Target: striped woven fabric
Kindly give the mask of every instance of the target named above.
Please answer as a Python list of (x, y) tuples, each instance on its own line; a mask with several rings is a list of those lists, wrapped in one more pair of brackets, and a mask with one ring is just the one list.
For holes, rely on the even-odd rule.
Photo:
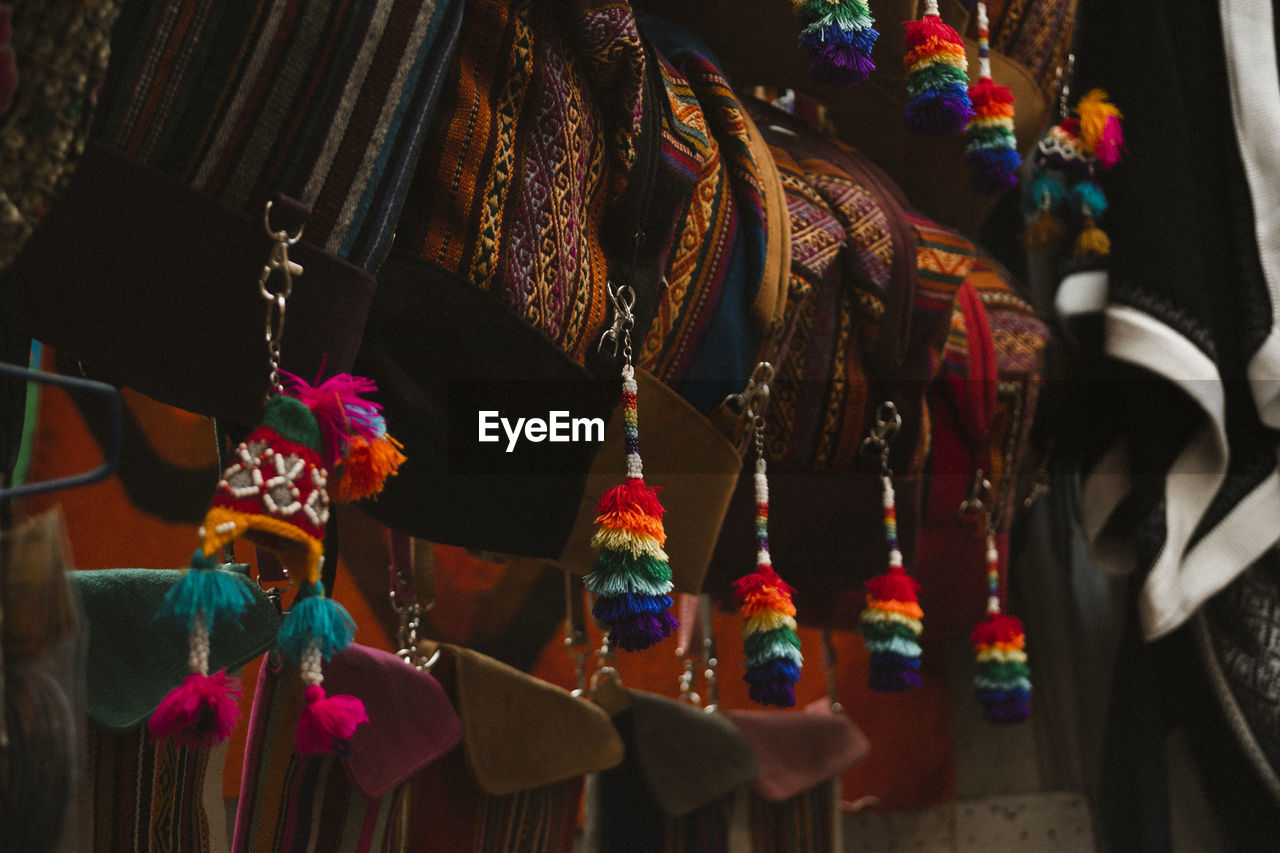
[[(154, 742), (144, 727), (119, 735), (91, 724), (88, 729), (88, 777), (91, 784), (92, 838), (83, 849), (111, 853), (122, 851), (172, 851), (176, 853), (207, 853), (218, 847), (211, 839), (224, 837), (225, 829), (221, 795), (222, 760), (211, 760), (211, 751), (176, 747), (170, 741)], [(206, 790), (212, 793), (218, 810), (211, 815), (205, 805)]]
[(663, 834), (663, 853), (723, 853), (730, 850), (730, 829), (735, 803), (735, 795), (731, 794), (679, 818), (666, 821)]
[(480, 853), (546, 853), (571, 850), (577, 826), (582, 790), (581, 778), (501, 796), (487, 796), (476, 784), (467, 765), (464, 750), (460, 747), (415, 775), (409, 784), (404, 821), (389, 840), (387, 849), (403, 851), (474, 851)]
[(1006, 54), (1027, 69), (1048, 98), (1056, 97), (1053, 88), (1058, 71), (1062, 67), (1070, 49), (1075, 24), (1077, 0), (995, 0), (988, 4), (992, 48)]
[(528, 0), (465, 0), (462, 32), (440, 101), (438, 123), (413, 182), (399, 229), (399, 245), (496, 296), (582, 365), (608, 319), (607, 268), (600, 232), (608, 198), (624, 189), (636, 156), (635, 141), (640, 130), (644, 52), (629, 4), (593, 0), (572, 4), (536, 4)]
[(836, 849), (835, 824), (839, 817), (836, 811), (840, 781), (838, 777), (830, 781), (816, 786), (780, 803), (773, 803), (752, 792), (750, 797), (749, 818), (753, 853), (823, 853)]
[(113, 33), (111, 63), (93, 131), (94, 137), (238, 209), (257, 214), (275, 191), (298, 199), (314, 211), (306, 226), (306, 240), (369, 270), (376, 268), (389, 248), (404, 189), (417, 158), (459, 20), (457, 0), (355, 0), (351, 2), (225, 3), (214, 0), (175, 0), (168, 3), (126, 3)]
[(743, 386), (754, 364), (759, 331), (751, 327), (750, 310), (764, 274), (766, 239), (762, 180), (749, 139), (744, 109), (719, 67), (686, 32), (656, 19), (641, 18), (646, 33), (655, 43), (669, 104), (663, 115), (662, 156), (669, 168), (692, 177), (694, 185), (677, 217), (677, 227), (668, 244), (665, 279), (667, 283), (637, 361), (705, 413)]
[(304, 703), (302, 679), (285, 675), (273, 677), (264, 666), (261, 673), (249, 735), (233, 849), (237, 851), (306, 851), (320, 849), (340, 851), (381, 851), (397, 825), (404, 785), (381, 798), (366, 798), (356, 790), (337, 756), (301, 757), (294, 747), (297, 719)]

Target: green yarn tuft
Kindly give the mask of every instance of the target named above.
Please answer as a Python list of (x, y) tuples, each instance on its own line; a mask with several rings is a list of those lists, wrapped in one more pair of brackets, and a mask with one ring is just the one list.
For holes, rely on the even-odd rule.
[(602, 580), (613, 577), (635, 578), (656, 585), (669, 584), (673, 578), (669, 564), (649, 554), (635, 555), (629, 550), (614, 551), (610, 550), (601, 550), (598, 555), (591, 574)]
[(967, 131), (967, 150), (990, 148), (1016, 148), (1016, 138), (1014, 132), (1006, 127), (1000, 126), (971, 126)]
[(956, 84), (967, 86), (968, 80), (967, 73), (964, 69), (944, 63), (936, 63), (923, 69), (911, 72), (906, 79), (906, 88), (910, 98), (915, 98), (924, 93), (939, 90)]
[(1006, 682), (1018, 679), (1029, 679), (1030, 673), (1029, 667), (1025, 664), (1013, 661), (1000, 662), (994, 661), (987, 661), (978, 664), (978, 675), (996, 681)]
[(321, 430), (315, 417), (305, 404), (294, 398), (284, 394), (273, 394), (268, 401), (262, 424), (274, 430), (286, 439), (305, 446), (319, 452), (322, 445)]
[(747, 657), (756, 657), (764, 654), (766, 650), (785, 645), (790, 646), (797, 650), (801, 649), (801, 642), (796, 632), (789, 628), (784, 627), (768, 631), (750, 634), (744, 640), (744, 652)]
[(868, 638), (888, 640), (893, 637), (899, 637), (905, 640), (914, 641), (920, 633), (911, 627), (898, 622), (886, 621), (861, 621), (857, 630)]

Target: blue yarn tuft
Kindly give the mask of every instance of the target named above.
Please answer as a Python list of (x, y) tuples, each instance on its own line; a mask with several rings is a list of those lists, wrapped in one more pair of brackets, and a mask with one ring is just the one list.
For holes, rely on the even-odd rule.
[(346, 609), (338, 602), (325, 596), (317, 583), (306, 597), (296, 600), (286, 615), (277, 637), (277, 646), (294, 661), (300, 661), (303, 653), (315, 641), (325, 661), (348, 646), (352, 639), (356, 626)]
[(978, 192), (986, 194), (999, 194), (1007, 191), (1017, 184), (1016, 170), (1021, 160), (1016, 150), (1007, 149), (978, 149), (970, 151), (966, 154), (966, 160), (972, 170), (971, 177), (973, 188)]
[(892, 652), (878, 652), (870, 654), (870, 664), (872, 668), (881, 667), (904, 667), (918, 669), (921, 663), (919, 656), (906, 657)]
[(800, 667), (792, 661), (784, 660), (773, 660), (764, 665), (748, 669), (743, 679), (750, 684), (781, 682), (794, 683), (800, 678)]
[(239, 626), (239, 617), (254, 601), (252, 593), (246, 583), (238, 575), (214, 568), (201, 568), (187, 569), (175, 585), (169, 589), (154, 618), (171, 622), (185, 631), (190, 631), (198, 614), (203, 614), (206, 628), (212, 629), (216, 623), (228, 622)]
[(786, 708), (795, 706), (795, 694), (792, 682), (786, 681), (779, 682), (769, 681), (749, 683), (749, 698), (759, 704)]
[(941, 135), (962, 130), (973, 116), (973, 109), (965, 86), (956, 85), (934, 90), (928, 90), (911, 99), (905, 107), (904, 124), (909, 131), (929, 135)]
[(654, 596), (628, 593), (621, 596), (599, 597), (592, 608), (592, 614), (604, 624), (613, 624), (624, 617), (648, 613), (655, 613), (665, 610), (673, 605), (673, 599), (668, 595)]
[(1106, 197), (1100, 186), (1095, 181), (1081, 181), (1071, 188), (1072, 199), (1082, 216), (1087, 216), (1096, 220), (1102, 217), (1108, 206)]

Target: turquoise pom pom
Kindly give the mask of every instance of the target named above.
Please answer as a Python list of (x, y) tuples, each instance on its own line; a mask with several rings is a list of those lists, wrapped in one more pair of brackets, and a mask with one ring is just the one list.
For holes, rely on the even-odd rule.
[(286, 615), (277, 638), (277, 646), (293, 660), (300, 662), (304, 653), (314, 642), (325, 661), (351, 644), (356, 625), (346, 609), (338, 602), (325, 596), (321, 584), (316, 584), (309, 589), (307, 595), (295, 601)]
[(1100, 186), (1094, 181), (1081, 181), (1074, 186), (1071, 191), (1073, 199), (1081, 215), (1096, 220), (1101, 218), (1107, 209), (1108, 204), (1104, 193)]
[(219, 622), (230, 622), (239, 626), (239, 615), (255, 602), (250, 588), (242, 577), (232, 572), (206, 566), (210, 561), (193, 558), (193, 567), (185, 571), (177, 583), (169, 589), (154, 618), (169, 621), (185, 631), (192, 630), (197, 615), (202, 615), (207, 629)]

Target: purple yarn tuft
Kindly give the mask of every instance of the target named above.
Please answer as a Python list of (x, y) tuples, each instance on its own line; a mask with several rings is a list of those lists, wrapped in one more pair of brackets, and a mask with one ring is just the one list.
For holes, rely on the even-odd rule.
[(1019, 699), (1010, 699), (991, 703), (983, 705), (984, 717), (991, 723), (1015, 723), (1025, 721), (1030, 715), (1029, 703), (1025, 700)]
[(870, 674), (869, 685), (871, 689), (883, 692), (895, 692), (921, 685), (922, 681), (919, 673), (913, 668), (901, 666), (873, 666)]
[(942, 135), (962, 130), (975, 115), (966, 95), (960, 96), (944, 92), (925, 92), (909, 101), (905, 108), (904, 123), (907, 129), (913, 132), (930, 135)]
[(811, 74), (821, 82), (831, 85), (844, 86), (852, 85), (863, 81), (875, 70), (875, 64), (869, 54), (851, 50), (846, 46), (834, 43), (829, 43), (814, 50), (810, 70)]
[(613, 645), (626, 651), (639, 651), (648, 648), (671, 634), (680, 625), (668, 611), (662, 610), (655, 613), (640, 613), (624, 616), (611, 626), (610, 640)]

